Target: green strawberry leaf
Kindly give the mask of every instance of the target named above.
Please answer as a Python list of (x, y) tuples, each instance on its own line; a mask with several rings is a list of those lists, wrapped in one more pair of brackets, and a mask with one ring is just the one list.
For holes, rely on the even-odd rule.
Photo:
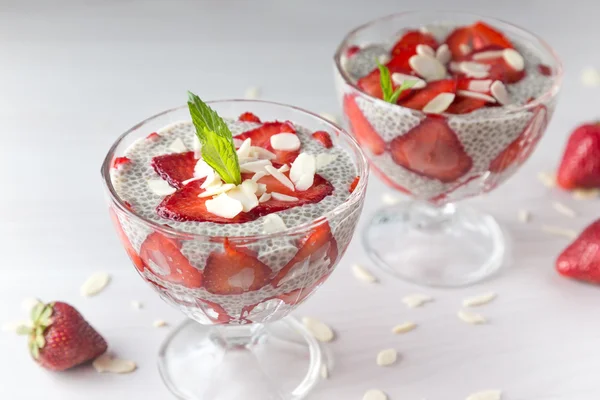
[(29, 326), (25, 325), (19, 325), (16, 330), (16, 334), (19, 335), (29, 335), (33, 333), (33, 328)]
[(41, 315), (44, 311), (46, 307), (46, 305), (42, 303), (38, 303), (32, 308), (31, 313), (31, 320), (34, 322), (38, 321)]
[(31, 355), (35, 360), (39, 359), (39, 348), (37, 345), (36, 341), (32, 340), (31, 339), (29, 346)]
[(41, 349), (42, 347), (43, 349), (46, 344), (46, 341), (43, 335), (44, 334), (39, 335), (36, 335), (36, 341), (37, 347)]
[(216, 171), (224, 182), (238, 185), (241, 184), (241, 175), (237, 153), (233, 141), (232, 134), (227, 125), (219, 115), (207, 105), (195, 94), (188, 92), (188, 106), (196, 132), (202, 146), (201, 151), (204, 161)]

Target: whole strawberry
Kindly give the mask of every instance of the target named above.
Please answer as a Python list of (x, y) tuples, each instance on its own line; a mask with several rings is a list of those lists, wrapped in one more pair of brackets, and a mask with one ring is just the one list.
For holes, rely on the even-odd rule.
[(565, 249), (559, 256), (556, 262), (556, 268), (559, 273), (567, 277), (592, 283), (600, 284), (600, 220), (597, 220), (585, 229), (576, 240)]
[(60, 302), (55, 302), (46, 304), (40, 303), (33, 308), (31, 315), (32, 327), (20, 327), (19, 334), (29, 335), (29, 349), (32, 356), (37, 363), (48, 370), (61, 371), (69, 369), (83, 363), (94, 359), (106, 352), (107, 348), (107, 343), (99, 333), (92, 328), (77, 310), (68, 304)]
[(600, 188), (600, 123), (586, 124), (579, 127), (572, 133), (569, 139), (558, 171), (557, 180), (558, 185), (563, 188), (569, 190), (579, 188)]

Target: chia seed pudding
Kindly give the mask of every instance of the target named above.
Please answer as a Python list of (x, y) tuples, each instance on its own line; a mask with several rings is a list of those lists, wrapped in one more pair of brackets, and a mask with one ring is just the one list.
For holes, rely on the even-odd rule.
[[(353, 158), (339, 143), (338, 136), (321, 131), (319, 135), (290, 122), (267, 123), (237, 120), (224, 120), (234, 137), (244, 182), (236, 188), (252, 187), (253, 205), (233, 217), (211, 214), (209, 203), (229, 193), (234, 198), (231, 190), (204, 197), (201, 193), (226, 187), (217, 177), (218, 185), (203, 187), (212, 178), (198, 173), (206, 170), (206, 165), (201, 159), (195, 128), (191, 122), (174, 123), (131, 144), (121, 157), (116, 158), (111, 169), (111, 181), (119, 199), (138, 216), (147, 221), (166, 226), (181, 233), (181, 237), (171, 237), (115, 208), (112, 212), (123, 243), (141, 275), (168, 301), (178, 306), (190, 317), (204, 324), (234, 324), (265, 321), (282, 317), (310, 294), (327, 278), (349, 244), (362, 207), (362, 193), (356, 207), (339, 207), (352, 196), (351, 188), (358, 174)], [(294, 135), (299, 141), (299, 149), (281, 151), (272, 149), (273, 140), (253, 146), (265, 136), (278, 136), (281, 127), (285, 135)], [(306, 158), (313, 169), (308, 186), (292, 176)], [(324, 215), (329, 215), (322, 223), (312, 223)], [(285, 184), (295, 184), (296, 191), (286, 189)], [(290, 233), (276, 234), (291, 229)], [(297, 139), (281, 136), (285, 140)]]
[[(557, 71), (544, 63), (544, 51), (532, 43), (510, 36), (481, 21), (468, 26), (440, 23), (402, 30), (398, 35), (378, 43), (361, 43), (350, 36), (336, 54), (336, 85), (350, 129), (362, 146), (374, 169), (387, 184), (418, 199), (434, 202), (453, 201), (491, 190), (513, 174), (529, 156), (544, 132), (555, 107)], [(415, 86), (401, 92), (395, 104), (385, 101), (378, 64), (386, 65), (394, 91), (407, 81)]]

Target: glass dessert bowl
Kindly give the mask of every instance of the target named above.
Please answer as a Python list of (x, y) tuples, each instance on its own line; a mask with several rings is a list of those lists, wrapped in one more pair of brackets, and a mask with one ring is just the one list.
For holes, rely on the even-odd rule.
[(545, 131), (555, 107), (562, 77), (562, 66), (554, 51), (541, 39), (522, 29), (502, 21), (465, 13), (443, 12), (408, 12), (384, 17), (356, 28), (345, 37), (335, 53), (335, 79), (337, 91), (347, 125), (365, 152), (373, 170), (387, 185), (409, 196), (413, 200), (380, 210), (363, 233), (366, 249), (376, 264), (403, 279), (429, 286), (462, 286), (484, 279), (499, 269), (505, 261), (505, 237), (493, 217), (466, 207), (456, 207), (453, 202), (491, 191), (515, 173), (531, 154)]
[(367, 161), (355, 140), (345, 131), (316, 115), (294, 107), (261, 101), (231, 100), (207, 103), (220, 116), (240, 119), (225, 119), (235, 157), (224, 158), (226, 163), (235, 158), (239, 165), (237, 185), (227, 183), (225, 174), (209, 166), (210, 140), (200, 145), (187, 106), (165, 111), (138, 124), (120, 137), (108, 152), (101, 169), (113, 222), (124, 247), (140, 275), (166, 301), (181, 310), (190, 320), (176, 329), (165, 342), (159, 354), (159, 370), (169, 389), (181, 399), (229, 399), (250, 398), (273, 399), (301, 399), (318, 382), (321, 365), (328, 363), (319, 345), (303, 326), (287, 315), (308, 297), (328, 278), (347, 248), (362, 209), (368, 176)]

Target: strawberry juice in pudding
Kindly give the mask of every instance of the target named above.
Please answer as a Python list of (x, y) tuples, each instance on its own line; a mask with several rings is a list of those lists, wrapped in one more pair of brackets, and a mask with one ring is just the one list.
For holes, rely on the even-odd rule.
[(368, 252), (377, 264), (403, 278), (419, 283), (438, 286), (464, 285), (485, 278), (500, 267), (504, 259), (504, 239), (500, 228), (491, 217), (474, 211), (457, 209), (449, 203), (492, 190), (512, 175), (528, 159), (545, 131), (554, 110), (562, 76), (562, 67), (553, 50), (544, 42), (532, 34), (505, 22), (470, 14), (449, 12), (410, 12), (385, 17), (356, 28), (346, 36), (335, 54), (335, 76), (339, 99), (350, 131), (360, 143), (373, 169), (386, 184), (416, 200), (378, 213), (366, 230), (364, 239)]
[(168, 388), (182, 399), (210, 399), (272, 398), (301, 399), (319, 380), (320, 370), (327, 360), (316, 340), (331, 341), (333, 333), (323, 326), (318, 334), (286, 315), (311, 294), (328, 278), (348, 247), (363, 205), (368, 173), (367, 161), (352, 136), (324, 119), (294, 107), (260, 101), (234, 100), (205, 103), (191, 93), (188, 106), (166, 111), (137, 125), (117, 140), (105, 158), (102, 171), (112, 218), (122, 243), (139, 273), (162, 298), (182, 311), (191, 319), (175, 329), (159, 351), (159, 368)]

